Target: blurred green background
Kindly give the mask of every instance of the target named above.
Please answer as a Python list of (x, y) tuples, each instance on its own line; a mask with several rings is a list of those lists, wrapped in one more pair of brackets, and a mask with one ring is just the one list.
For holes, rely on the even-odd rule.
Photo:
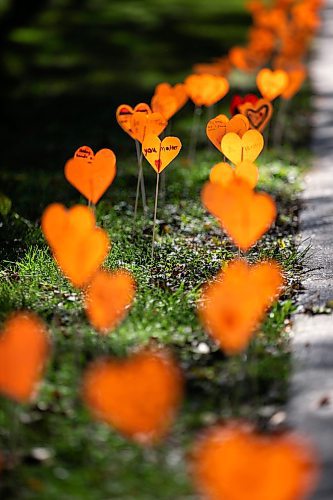
[(250, 23), (250, 17), (243, 7), (244, 0), (121, 0), (0, 0), (0, 81), (3, 118), (1, 122), (2, 154), (2, 168), (11, 169), (59, 168), (80, 144), (86, 143), (95, 148), (110, 146), (123, 153), (130, 145), (115, 121), (115, 108), (124, 101), (133, 104), (141, 100), (149, 100), (157, 83), (164, 81), (175, 83), (184, 79), (195, 63), (209, 61), (226, 53), (232, 45), (242, 43), (246, 37), (246, 30)]

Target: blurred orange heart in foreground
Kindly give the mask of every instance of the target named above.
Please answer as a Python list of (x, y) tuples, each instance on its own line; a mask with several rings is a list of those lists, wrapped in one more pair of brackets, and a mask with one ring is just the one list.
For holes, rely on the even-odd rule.
[(82, 287), (89, 281), (96, 272), (106, 257), (110, 246), (108, 235), (104, 230), (96, 227), (95, 222), (95, 217), (91, 209), (85, 206), (77, 205), (68, 210), (62, 204), (51, 204), (44, 212), (42, 218), (42, 230), (52, 250), (55, 259), (58, 265), (64, 274), (72, 283), (75, 287)]
[(165, 137), (162, 141), (156, 136), (151, 135), (146, 137), (142, 145), (142, 150), (143, 154), (147, 160), (157, 173), (162, 172), (178, 155), (181, 149), (182, 145), (180, 140), (176, 137)]
[(132, 125), (132, 115), (137, 112), (145, 114), (150, 114), (151, 110), (149, 105), (145, 103), (139, 103), (134, 109), (130, 106), (126, 104), (119, 105), (116, 111), (116, 117), (117, 121), (121, 128), (133, 138), (134, 138), (133, 132), (131, 127)]
[(173, 420), (182, 399), (183, 391), (183, 384), (181, 372), (168, 351), (162, 350), (144, 349), (124, 360), (114, 359), (106, 359), (95, 362), (87, 370), (83, 379), (83, 399), (94, 416), (112, 426), (127, 437), (142, 444), (151, 444), (162, 438), (168, 430)]
[(82, 194), (95, 205), (113, 181), (116, 173), (116, 157), (112, 150), (108, 149), (103, 149), (99, 151), (94, 155), (93, 151), (88, 146), (81, 146), (76, 152), (73, 158), (67, 161), (64, 172), (67, 180)]
[(263, 318), (266, 311), (278, 297), (282, 290), (284, 282), (280, 266), (273, 261), (263, 262), (250, 266), (243, 260), (233, 260), (224, 271), (220, 271), (215, 280), (204, 286), (198, 308), (199, 315), (207, 331), (221, 346), (226, 353), (231, 355), (240, 353), (246, 348), (255, 330)]
[(209, 139), (218, 150), (221, 151), (221, 141), (224, 135), (227, 133), (233, 132), (242, 137), (249, 128), (249, 123), (247, 118), (243, 115), (237, 114), (230, 119), (230, 121), (226, 115), (219, 115), (209, 121), (206, 128), (206, 133)]
[(262, 435), (254, 431), (252, 427), (244, 423), (232, 422), (224, 426), (216, 426), (203, 433), (197, 441), (192, 455), (191, 470), (194, 483), (207, 500), (302, 500), (312, 492), (317, 480), (318, 468), (314, 454), (309, 444), (293, 433), (287, 433), (279, 435)]
[(284, 70), (279, 69), (274, 71), (267, 68), (264, 68), (258, 72), (256, 80), (258, 88), (263, 97), (271, 101), (282, 94), (288, 86), (289, 82), (289, 78), (288, 73)]
[(21, 403), (25, 403), (30, 401), (34, 397), (43, 373), (50, 349), (50, 344), (46, 328), (42, 321), (36, 316), (30, 313), (25, 312), (21, 312), (14, 315), (6, 321), (0, 335), (0, 392), (13, 399)]
[(239, 178), (235, 178), (228, 185), (224, 187), (218, 184), (209, 182), (204, 185), (201, 195), (202, 203), (219, 221), (224, 230), (233, 241), (241, 250), (246, 251), (257, 242), (266, 231), (270, 228), (276, 217), (276, 206), (274, 201), (267, 193), (257, 193), (251, 188), (247, 182)]
[(101, 270), (97, 272), (89, 285), (85, 299), (85, 306), (87, 315), (92, 325), (98, 330), (104, 333), (116, 327), (124, 317), (129, 307), (133, 300), (135, 293), (135, 281), (131, 274), (125, 270), (118, 270), (111, 272)]
[(232, 166), (227, 163), (222, 162), (213, 166), (210, 172), (209, 178), (210, 182), (218, 184), (225, 188), (233, 179), (239, 178), (248, 183), (249, 186), (253, 188), (256, 186), (259, 177), (259, 173), (258, 169), (254, 163), (248, 162), (243, 162), (239, 164), (233, 170)]

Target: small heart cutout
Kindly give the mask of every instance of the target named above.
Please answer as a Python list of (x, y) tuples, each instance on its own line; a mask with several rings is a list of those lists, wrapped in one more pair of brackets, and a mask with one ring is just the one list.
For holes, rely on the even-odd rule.
[(119, 270), (111, 272), (100, 270), (95, 275), (90, 283), (85, 295), (85, 309), (90, 322), (94, 328), (102, 333), (106, 333), (116, 327), (124, 318), (133, 300), (135, 293), (135, 281), (131, 274), (127, 271), (123, 270)]
[(50, 350), (50, 343), (45, 325), (38, 317), (33, 314), (26, 312), (21, 312), (14, 315), (6, 321), (0, 335), (0, 392), (9, 397), (21, 403), (29, 402), (35, 395), (38, 385), (41, 380)]
[(161, 172), (176, 158), (180, 151), (182, 146), (181, 141), (176, 137), (165, 137), (162, 141), (156, 136), (148, 136), (145, 140), (142, 145), (142, 150), (143, 154), (147, 160), (157, 173)]
[(134, 139), (133, 132), (131, 128), (132, 124), (131, 123), (132, 115), (136, 112), (146, 114), (150, 114), (151, 110), (148, 104), (144, 103), (139, 103), (134, 109), (130, 106), (126, 104), (119, 105), (116, 111), (116, 118), (118, 123), (123, 130), (127, 133)]
[(183, 383), (180, 370), (168, 352), (160, 350), (144, 349), (124, 360), (114, 359), (105, 359), (94, 363), (87, 369), (83, 379), (83, 399), (94, 416), (110, 425), (127, 437), (142, 444), (151, 444), (161, 439), (165, 435), (174, 419), (183, 396)]
[(133, 137), (141, 143), (150, 135), (160, 135), (166, 127), (168, 123), (166, 119), (159, 113), (143, 114), (145, 113), (136, 112), (132, 114), (131, 123), (131, 128), (133, 135)]
[(256, 81), (259, 90), (262, 96), (269, 101), (273, 100), (279, 96), (287, 89), (289, 82), (289, 78), (288, 73), (284, 70), (277, 70), (273, 71), (267, 68), (263, 68), (257, 75)]
[(221, 147), (222, 153), (235, 165), (236, 165), (244, 161), (254, 162), (260, 154), (264, 146), (264, 140), (262, 134), (256, 130), (247, 130), (241, 139), (236, 133), (228, 133), (222, 138)]
[(77, 150), (73, 158), (66, 162), (64, 171), (66, 179), (82, 194), (92, 203), (96, 204), (113, 181), (116, 174), (116, 158), (114, 152), (108, 149), (102, 149), (95, 155), (89, 147), (83, 146)]
[(249, 124), (247, 118), (243, 115), (235, 115), (235, 116), (229, 120), (226, 115), (219, 115), (208, 122), (206, 129), (206, 133), (209, 139), (218, 150), (221, 151), (221, 142), (223, 137), (228, 133), (233, 132), (242, 137), (249, 128)]
[(58, 265), (66, 277), (71, 281), (73, 285), (80, 288), (87, 284), (92, 277), (96, 272), (106, 257), (109, 250), (109, 239), (107, 233), (95, 225), (95, 217), (92, 211), (87, 207), (79, 205), (75, 206), (68, 210), (62, 204), (51, 204), (44, 212), (42, 218), (42, 228), (44, 235), (52, 249), (53, 255)]
[(229, 84), (227, 79), (223, 77), (207, 74), (194, 74), (187, 77), (185, 81), (186, 90), (189, 96), (196, 106), (210, 106), (223, 98), (229, 92)]
[(225, 187), (233, 180), (238, 178), (248, 183), (251, 188), (255, 187), (258, 181), (259, 175), (258, 169), (255, 164), (248, 162), (242, 162), (233, 169), (228, 163), (219, 163), (213, 166), (213, 168), (211, 169), (209, 178), (211, 183), (215, 183)]
[(249, 103), (244, 103), (239, 106), (240, 112), (245, 116), (246, 116), (252, 129), (255, 129), (262, 132), (271, 119), (273, 112), (273, 107), (271, 102), (265, 99), (259, 99), (255, 104)]

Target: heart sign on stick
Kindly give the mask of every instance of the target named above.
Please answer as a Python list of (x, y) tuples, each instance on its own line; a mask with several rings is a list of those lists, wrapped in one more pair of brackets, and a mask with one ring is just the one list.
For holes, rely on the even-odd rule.
[(45, 325), (38, 317), (33, 314), (26, 312), (21, 312), (12, 316), (6, 321), (0, 334), (0, 392), (9, 397), (21, 403), (27, 403), (34, 397), (38, 388), (38, 385), (41, 380), (50, 349), (50, 343)]
[(157, 112), (161, 114), (164, 118), (168, 120), (180, 109), (187, 103), (188, 97), (184, 84), (178, 84), (173, 87), (167, 83), (161, 83), (156, 87), (154, 96), (151, 103), (153, 112)]
[(259, 174), (258, 167), (257, 169), (256, 165), (250, 162), (243, 162), (238, 165), (233, 170), (232, 166), (227, 163), (222, 162), (217, 164), (213, 166), (210, 172), (209, 178), (211, 183), (216, 183), (224, 187), (226, 187), (230, 182), (236, 178), (239, 178), (243, 180), (248, 183), (250, 187), (254, 188), (258, 182)]
[(228, 133), (233, 132), (242, 137), (249, 128), (249, 124), (248, 120), (244, 115), (238, 114), (233, 117), (229, 120), (227, 116), (223, 115), (219, 115), (208, 122), (206, 129), (206, 133), (209, 139), (216, 148), (221, 152), (221, 142), (223, 137)]
[(289, 78), (288, 73), (284, 70), (279, 69), (274, 71), (267, 68), (264, 68), (258, 72), (256, 80), (258, 88), (262, 96), (267, 100), (272, 101), (283, 93), (287, 88), (289, 84)]
[(309, 443), (296, 434), (289, 432), (272, 435), (258, 433), (251, 424), (244, 422), (232, 421), (224, 425), (213, 426), (200, 435), (195, 444), (191, 457), (191, 475), (200, 493), (207, 500), (298, 500), (309, 498), (318, 480), (318, 464), (313, 450)]
[(210, 106), (223, 98), (229, 92), (229, 84), (226, 78), (209, 74), (194, 74), (187, 77), (184, 83), (185, 83), (186, 90), (189, 96), (196, 106)]
[(142, 144), (146, 136), (153, 135), (159, 136), (166, 127), (168, 123), (166, 119), (159, 113), (143, 114), (145, 113), (136, 112), (132, 115), (131, 122), (131, 128), (133, 135), (133, 137)]
[(90, 322), (96, 329), (102, 333), (106, 333), (117, 326), (125, 316), (133, 300), (135, 293), (135, 281), (131, 274), (127, 271), (122, 269), (111, 272), (101, 270), (97, 272), (90, 283), (86, 292), (85, 303), (86, 312)]
[(273, 113), (273, 106), (271, 102), (266, 99), (260, 99), (255, 103), (251, 103), (247, 102), (243, 104), (239, 105), (239, 109), (242, 114), (247, 117), (250, 125), (251, 129), (255, 129), (261, 132), (265, 129), (271, 118)]
[(110, 425), (127, 437), (141, 444), (151, 445), (164, 437), (174, 419), (183, 396), (183, 382), (180, 370), (168, 351), (162, 350), (144, 349), (123, 360), (109, 358), (95, 362), (87, 370), (83, 379), (83, 398), (89, 409), (96, 418)]
[(198, 307), (199, 316), (206, 330), (219, 344), (227, 355), (236, 355), (245, 350), (254, 332), (264, 317), (266, 311), (278, 297), (282, 290), (283, 280), (281, 268), (274, 262), (262, 262), (253, 266), (249, 266), (246, 261), (241, 259), (230, 262), (224, 271), (219, 273), (215, 280), (204, 287)]
[(264, 139), (261, 133), (255, 130), (248, 130), (243, 136), (242, 138), (234, 132), (228, 133), (222, 138), (221, 147), (222, 152), (235, 166), (243, 161), (254, 162), (261, 152), (264, 146)]
[(106, 257), (109, 250), (110, 243), (107, 233), (103, 230), (96, 227), (94, 214), (90, 208), (79, 205), (75, 206), (68, 210), (62, 204), (52, 204), (45, 209), (42, 218), (42, 228), (44, 235), (52, 250), (55, 259), (58, 265), (66, 277), (71, 281), (73, 285), (80, 288), (87, 284), (96, 272)]
[(134, 137), (131, 127), (131, 120), (133, 113), (137, 113), (135, 112), (146, 114), (150, 114), (151, 110), (149, 105), (145, 103), (139, 103), (134, 109), (130, 106), (126, 104), (119, 105), (116, 111), (116, 118), (118, 123), (123, 130), (130, 135), (133, 139)]
[(244, 251), (248, 251), (250, 247), (254, 245), (270, 227), (276, 218), (276, 206), (274, 201), (267, 193), (258, 193), (254, 192), (247, 182), (239, 178), (235, 178), (225, 187), (209, 182), (204, 185), (201, 195), (203, 204), (219, 221), (222, 227), (238, 248)]
[(162, 142), (156, 135), (147, 135), (147, 136), (142, 145), (143, 154), (147, 160), (156, 172), (155, 204), (154, 209), (153, 235), (152, 242), (152, 251), (151, 253), (152, 259), (154, 254), (155, 232), (156, 227), (157, 211), (160, 173), (168, 166), (179, 153), (182, 146), (181, 141), (176, 137), (165, 137)]
[(162, 172), (178, 155), (181, 149), (182, 145), (180, 140), (176, 137), (166, 137), (161, 141), (157, 136), (151, 135), (147, 136), (143, 143), (142, 148), (143, 154), (147, 160), (154, 169), (158, 174)]
[(77, 150), (73, 158), (67, 161), (64, 172), (67, 180), (83, 195), (92, 203), (95, 205), (113, 181), (116, 173), (116, 157), (112, 150), (108, 149), (103, 149), (99, 151), (94, 155), (93, 151), (88, 146), (83, 146)]

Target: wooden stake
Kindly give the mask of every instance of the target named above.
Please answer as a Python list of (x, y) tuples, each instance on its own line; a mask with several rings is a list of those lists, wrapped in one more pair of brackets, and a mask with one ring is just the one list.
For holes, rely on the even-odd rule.
[(143, 208), (143, 209), (145, 213), (147, 209), (146, 198), (145, 187), (144, 180), (142, 164), (142, 151), (140, 151), (140, 146), (139, 141), (135, 140), (138, 165), (138, 175), (137, 184), (136, 195), (134, 211), (134, 219), (135, 219), (137, 215), (138, 203), (140, 187), (141, 187), (141, 192)]
[(156, 227), (157, 211), (158, 200), (159, 184), (159, 178), (160, 174), (158, 172), (157, 174), (156, 181), (155, 198), (154, 215), (153, 228), (152, 245), (151, 254), (151, 258), (152, 260), (154, 256), (154, 252), (155, 234)]

